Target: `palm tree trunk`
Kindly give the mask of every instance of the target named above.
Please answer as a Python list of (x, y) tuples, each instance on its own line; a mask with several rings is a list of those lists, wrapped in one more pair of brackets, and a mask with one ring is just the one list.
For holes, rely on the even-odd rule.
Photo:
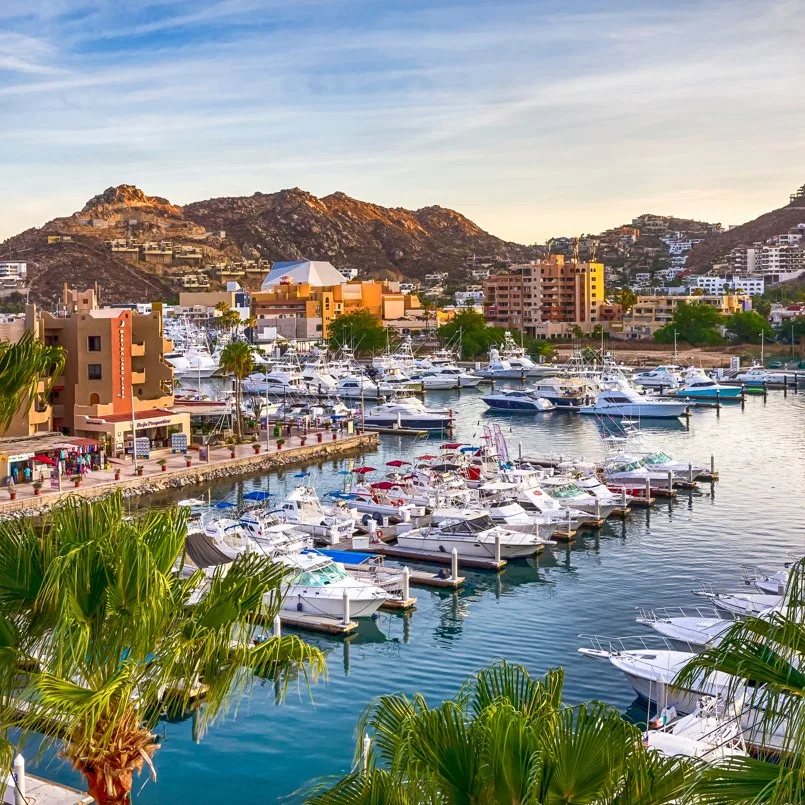
[(237, 417), (238, 436), (241, 440), (243, 437), (242, 406), (242, 381), (239, 375), (236, 379), (236, 395)]

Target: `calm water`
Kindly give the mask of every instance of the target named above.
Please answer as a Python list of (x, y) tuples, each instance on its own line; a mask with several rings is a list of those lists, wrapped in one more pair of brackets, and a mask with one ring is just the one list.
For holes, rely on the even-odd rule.
[[(354, 726), (359, 713), (374, 696), (391, 691), (421, 692), (433, 703), (452, 695), (471, 672), (498, 657), (521, 663), (536, 675), (558, 664), (566, 667), (566, 696), (572, 702), (597, 697), (626, 710), (634, 698), (622, 674), (578, 656), (579, 633), (618, 635), (651, 634), (634, 623), (635, 607), (701, 603), (691, 592), (698, 578), (730, 585), (739, 581), (741, 564), (779, 568), (789, 550), (804, 551), (801, 496), (805, 474), (805, 396), (771, 392), (768, 399), (748, 398), (744, 410), (738, 405), (695, 412), (688, 429), (675, 423), (644, 428), (656, 444), (677, 459), (707, 463), (714, 452), (721, 481), (691, 493), (681, 491), (677, 500), (608, 524), (597, 535), (586, 534), (570, 548), (558, 547), (534, 564), (512, 564), (500, 576), (479, 572), (466, 573), (468, 584), (457, 594), (416, 589), (417, 609), (410, 615), (381, 614), (376, 622), (362, 623), (358, 634), (348, 641), (308, 637), (327, 654), (328, 679), (276, 706), (271, 686), (257, 688), (236, 714), (217, 726), (198, 745), (193, 743), (190, 722), (166, 725), (164, 744), (156, 759), (160, 782), (146, 784), (134, 797), (139, 803), (220, 803), (238, 800), (273, 802), (287, 797), (312, 778), (349, 771), (355, 746)], [(514, 454), (521, 440), (525, 454), (543, 452), (597, 456), (604, 453), (595, 419), (555, 413), (533, 417), (488, 417), (478, 392), (430, 393), (428, 403), (455, 407), (457, 414), (456, 440), (477, 443), (484, 422), (499, 421)], [(214, 486), (211, 491), (213, 501), (257, 487), (281, 494), (300, 481), (291, 472)], [(367, 464), (380, 468), (390, 459), (425, 453), (422, 442), (384, 436), (380, 450), (367, 455)], [(309, 480), (321, 493), (341, 487), (345, 464), (335, 462), (311, 467)], [(46, 774), (76, 784), (80, 781), (58, 761), (49, 764)]]

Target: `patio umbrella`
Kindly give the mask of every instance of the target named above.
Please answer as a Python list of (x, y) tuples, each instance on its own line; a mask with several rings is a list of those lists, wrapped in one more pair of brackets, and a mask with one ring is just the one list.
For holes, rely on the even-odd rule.
[(438, 457), (434, 455), (422, 455), (417, 457), (418, 460), (426, 461), (434, 459)]
[(220, 509), (237, 508), (236, 504), (225, 500), (223, 500), (213, 504), (213, 508)]
[(395, 485), (388, 481), (382, 481), (380, 482), (371, 484), (371, 488), (376, 489), (384, 490), (388, 490), (393, 489)]
[(367, 474), (371, 472), (375, 472), (377, 468), (368, 467), (364, 466), (359, 468), (354, 469), (353, 472), (359, 474)]
[(57, 461), (45, 455), (35, 455), (34, 458), (35, 462), (52, 466), (56, 466)]
[(261, 490), (255, 490), (245, 494), (243, 497), (244, 500), (257, 501), (261, 502), (266, 500), (272, 496), (272, 494)]
[(463, 446), (463, 443), (447, 443), (440, 445), (440, 450), (454, 450), (459, 448)]
[(398, 468), (403, 466), (410, 465), (410, 462), (405, 461), (398, 459), (386, 462), (387, 466), (397, 467)]

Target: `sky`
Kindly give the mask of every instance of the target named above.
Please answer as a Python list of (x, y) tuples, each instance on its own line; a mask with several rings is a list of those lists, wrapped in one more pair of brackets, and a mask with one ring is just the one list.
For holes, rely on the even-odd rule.
[(523, 243), (543, 242), (550, 236), (598, 232), (649, 211), (736, 225), (783, 204), (805, 178), (803, 77), (805, 64), (804, 0), (665, 1), (415, 0), (1, 0), (0, 5), (0, 239), (74, 211), (108, 186), (128, 183), (177, 203), (298, 186), (320, 196), (338, 190), (372, 203), (413, 208), (434, 204), (455, 208), (495, 235)]

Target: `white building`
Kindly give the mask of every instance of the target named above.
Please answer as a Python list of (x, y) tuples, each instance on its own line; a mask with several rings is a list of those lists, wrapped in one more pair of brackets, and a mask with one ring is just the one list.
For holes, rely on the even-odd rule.
[(483, 290), (469, 290), (465, 291), (457, 291), (454, 296), (456, 307), (462, 308), (464, 307), (482, 305), (484, 300), (484, 294)]
[(407, 282), (400, 282), (399, 287), (400, 293), (405, 294), (410, 294), (416, 291), (417, 286), (415, 283)]
[(344, 275), (347, 280), (353, 280), (357, 278), (359, 271), (357, 268), (346, 268), (340, 270), (340, 273)]
[(765, 289), (765, 278), (761, 276), (718, 276), (704, 275), (691, 278), (690, 288), (702, 288), (707, 295), (717, 295), (735, 291), (739, 288), (741, 292), (751, 296), (763, 294)]
[(448, 279), (448, 272), (434, 272), (432, 273), (426, 274), (424, 278), (425, 282), (433, 284), (440, 284)]
[(23, 282), (27, 277), (27, 262), (5, 261), (7, 262), (0, 262), (0, 283), (7, 284), (15, 284)]

